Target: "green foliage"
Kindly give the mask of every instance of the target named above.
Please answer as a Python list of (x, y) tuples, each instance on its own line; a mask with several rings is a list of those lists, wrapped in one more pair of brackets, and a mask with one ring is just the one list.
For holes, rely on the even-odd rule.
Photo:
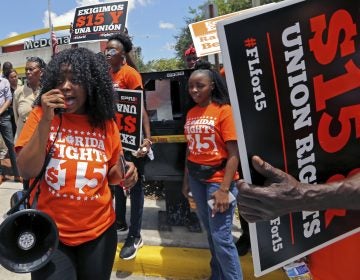
[[(188, 27), (189, 24), (200, 21), (205, 19), (205, 16), (208, 2), (212, 2), (216, 4), (219, 16), (250, 8), (252, 7), (252, 0), (213, 0), (208, 1), (204, 0), (204, 4), (196, 8), (189, 8), (189, 14), (193, 16), (184, 18), (185, 23), (185, 27), (181, 28), (180, 32), (175, 36), (176, 42), (175, 46), (176, 54), (178, 59), (181, 63), (182, 67), (185, 67), (184, 56), (184, 52), (189, 46), (192, 42), (190, 31)], [(261, 0), (261, 4), (265, 4), (269, 3), (283, 1), (281, 0)]]
[(218, 13), (219, 17), (221, 15), (227, 14), (246, 9), (252, 7), (252, 1), (250, 0), (226, 0), (228, 1), (220, 0), (216, 0), (213, 2), (217, 5), (218, 9)]
[(190, 31), (188, 27), (189, 24), (205, 19), (204, 4), (196, 9), (190, 8), (189, 6), (189, 14), (193, 16), (191, 17), (185, 17), (184, 19), (185, 23), (185, 27), (182, 27), (178, 35), (174, 36), (176, 40), (176, 43), (174, 47), (176, 52), (176, 56), (177, 58), (180, 62), (180, 68), (184, 68), (186, 67), (184, 59), (184, 54), (185, 50), (189, 47), (192, 42)]
[(182, 69), (181, 61), (180, 61), (176, 58), (172, 58), (170, 59), (164, 59), (152, 60), (148, 62), (145, 66), (140, 72), (151, 72), (166, 71), (173, 70)]

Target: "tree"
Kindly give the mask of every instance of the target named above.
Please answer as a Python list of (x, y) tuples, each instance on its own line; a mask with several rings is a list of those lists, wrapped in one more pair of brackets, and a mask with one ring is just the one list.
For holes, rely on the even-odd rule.
[(144, 68), (145, 71), (141, 71), (144, 72), (150, 72), (165, 71), (174, 70), (182, 68), (181, 61), (180, 61), (176, 58), (172, 58), (170, 59), (162, 59), (152, 60), (147, 63)]
[[(192, 42), (190, 31), (188, 27), (189, 24), (200, 21), (205, 19), (206, 10), (208, 6), (206, 5), (210, 2), (205, 0), (203, 5), (202, 5), (197, 8), (189, 8), (189, 13), (193, 17), (188, 17), (184, 19), (186, 25), (180, 30), (179, 34), (175, 36), (176, 41), (175, 48), (178, 60), (182, 62), (182, 67), (185, 67), (184, 56), (184, 52), (189, 46)], [(213, 0), (217, 7), (218, 13), (219, 16), (250, 8), (252, 7), (252, 0)], [(269, 3), (283, 1), (281, 0), (261, 0), (261, 4), (265, 4)]]
[(189, 24), (205, 19), (204, 7), (205, 5), (198, 7), (198, 9), (194, 9), (189, 7), (189, 14), (194, 15), (191, 17), (186, 17), (184, 18), (186, 26), (180, 29), (179, 35), (175, 36), (176, 41), (175, 48), (174, 46), (177, 55), (176, 56), (177, 58), (180, 62), (180, 68), (185, 68), (184, 53), (187, 48), (192, 44), (192, 41), (190, 31), (188, 27)]

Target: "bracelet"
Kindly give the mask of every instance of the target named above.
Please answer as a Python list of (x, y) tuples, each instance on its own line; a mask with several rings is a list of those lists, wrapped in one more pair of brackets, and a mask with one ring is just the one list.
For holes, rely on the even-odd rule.
[(151, 145), (150, 146), (152, 145), (152, 141), (148, 138), (144, 138), (143, 141), (143, 142), (147, 142)]
[(219, 188), (219, 190), (225, 193), (229, 193), (229, 189), (225, 190), (221, 188)]

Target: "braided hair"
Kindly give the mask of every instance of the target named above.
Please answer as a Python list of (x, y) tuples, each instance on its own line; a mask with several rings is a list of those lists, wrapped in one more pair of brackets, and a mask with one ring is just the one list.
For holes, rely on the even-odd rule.
[(200, 72), (205, 73), (211, 79), (214, 84), (214, 88), (212, 92), (212, 101), (218, 103), (219, 105), (230, 104), (230, 101), (228, 92), (226, 84), (225, 84), (223, 79), (218, 72), (213, 69), (212, 68), (210, 62), (202, 60), (198, 60), (195, 65), (193, 73)]

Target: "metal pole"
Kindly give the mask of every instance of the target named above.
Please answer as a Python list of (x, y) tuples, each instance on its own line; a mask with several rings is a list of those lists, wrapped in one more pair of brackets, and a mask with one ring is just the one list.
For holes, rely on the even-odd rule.
[(49, 32), (51, 52), (53, 51), (53, 44), (51, 36), (51, 33), (53, 30), (51, 18), (51, 0), (48, 0), (48, 9), (49, 25)]
[[(210, 4), (209, 2), (209, 18), (213, 18), (215, 16), (214, 13), (214, 5), (212, 0)], [(217, 53), (215, 54), (214, 55), (214, 59), (215, 67), (219, 72), (220, 68), (219, 61), (219, 57)]]

